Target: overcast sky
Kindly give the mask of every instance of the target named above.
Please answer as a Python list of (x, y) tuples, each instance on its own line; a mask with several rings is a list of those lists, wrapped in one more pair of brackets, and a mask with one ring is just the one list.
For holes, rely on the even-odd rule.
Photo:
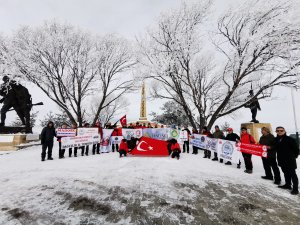
[[(46, 20), (56, 19), (61, 22), (66, 22), (98, 34), (112, 33), (119, 33), (125, 37), (133, 40), (136, 35), (143, 33), (148, 26), (155, 22), (161, 12), (180, 5), (181, 0), (25, 0), (0, 0), (0, 32), (5, 35), (9, 35), (12, 31), (17, 29), (21, 25), (27, 25), (34, 26), (42, 24)], [(259, 112), (257, 118), (262, 122), (271, 123), (274, 130), (277, 125), (283, 125), (291, 132), (295, 130), (294, 121), (292, 109), (290, 88), (278, 88), (274, 94), (274, 99), (261, 102), (262, 112)], [(47, 105), (38, 109), (40, 112), (40, 117), (43, 117), (49, 110), (56, 111), (56, 107), (54, 103), (50, 102), (45, 94), (41, 93), (37, 88), (30, 86), (34, 102), (44, 101)], [(228, 117), (218, 121), (218, 125), (228, 121), (237, 130), (241, 123), (249, 121), (251, 117), (250, 109), (242, 109), (232, 118)], [(127, 113), (129, 120), (134, 120), (139, 118), (139, 104), (140, 100), (139, 93), (128, 95), (131, 104)], [(229, 7), (233, 7), (238, 2), (242, 2), (247, 0), (215, 0), (215, 6), (214, 11), (218, 14)], [(148, 112), (154, 111), (158, 111), (162, 103), (161, 101), (148, 102)], [(296, 110), (298, 117), (298, 127), (300, 127), (300, 105), (299, 103), (300, 95), (299, 91), (295, 93)], [(295, 8), (300, 9), (300, 0), (295, 0)], [(9, 119), (15, 116), (10, 112)]]

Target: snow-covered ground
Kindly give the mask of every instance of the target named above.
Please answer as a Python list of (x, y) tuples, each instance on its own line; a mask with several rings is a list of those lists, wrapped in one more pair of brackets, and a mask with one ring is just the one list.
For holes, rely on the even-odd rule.
[(109, 153), (72, 158), (58, 159), (58, 146), (54, 146), (54, 161), (40, 162), (41, 146), (34, 146), (13, 152), (0, 152), (0, 225), (25, 224), (53, 224), (57, 225), (70, 224), (206, 224), (299, 224), (300, 218), (300, 197), (291, 195), (289, 191), (281, 190), (270, 181), (263, 180), (259, 177), (264, 175), (261, 159), (254, 156), (254, 174), (244, 174), (243, 169), (237, 169), (235, 165), (229, 166), (203, 158), (203, 152), (197, 155), (183, 154), (180, 160), (168, 158), (151, 158), (135, 157), (119, 158), (117, 153)]

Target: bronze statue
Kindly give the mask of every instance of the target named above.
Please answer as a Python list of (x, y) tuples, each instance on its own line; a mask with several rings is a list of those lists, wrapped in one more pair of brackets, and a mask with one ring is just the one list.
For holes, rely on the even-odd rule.
[(253, 97), (254, 95), (253, 90), (250, 90), (249, 92), (250, 96), (249, 94), (248, 98), (251, 98), (250, 102), (244, 107), (249, 108), (250, 108), (252, 115), (252, 120), (249, 122), (260, 123), (258, 122), (260, 121), (256, 120), (257, 110), (261, 110), (260, 105), (258, 101), (257, 97)]
[(5, 125), (6, 113), (12, 108), (15, 110), (25, 128), (26, 128), (26, 132), (30, 132), (31, 131), (30, 122), (30, 113), (32, 106), (32, 101), (31, 96), (28, 91), (28, 89), (23, 86), (15, 81), (10, 79), (8, 76), (4, 76), (3, 79), (4, 83), (1, 85), (0, 90), (0, 95), (4, 97), (0, 100), (0, 103), (4, 103), (1, 109), (1, 120), (0, 127), (4, 127)]

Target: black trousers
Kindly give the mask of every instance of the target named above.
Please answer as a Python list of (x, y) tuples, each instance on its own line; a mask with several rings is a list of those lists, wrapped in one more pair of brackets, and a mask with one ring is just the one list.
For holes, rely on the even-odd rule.
[(189, 141), (184, 141), (183, 146), (183, 152), (187, 151), (188, 154), (189, 152)]
[(242, 153), (244, 160), (246, 169), (248, 170), (252, 170), (253, 168), (252, 160), (252, 156), (251, 154), (243, 153)]
[(94, 144), (92, 150), (92, 151), (93, 156), (96, 152), (96, 154), (100, 154), (100, 143), (96, 144)]
[[(266, 158), (262, 157), (263, 166), (265, 171), (266, 176), (269, 177), (274, 177), (275, 180), (276, 181), (281, 181), (280, 172), (278, 167), (277, 162), (275, 158)], [(273, 169), (273, 174), (272, 172)], [(274, 172), (274, 176), (273, 175)]]
[(204, 150), (204, 157), (205, 157), (210, 159), (211, 155), (211, 151), (208, 150)]
[(180, 152), (176, 151), (175, 151), (173, 152), (172, 153), (171, 158), (173, 158), (177, 157), (179, 160), (180, 156)]
[[(74, 147), (74, 155), (76, 158), (77, 154), (78, 147)], [(69, 157), (73, 156), (72, 155), (72, 148), (69, 148)]]
[(113, 153), (116, 149), (117, 153), (119, 150), (119, 145), (117, 144), (112, 144), (112, 151)]
[(198, 147), (193, 146), (193, 152), (191, 153), (195, 154), (198, 154)]
[(81, 154), (83, 157), (84, 153), (86, 155), (88, 155), (89, 151), (89, 146), (87, 146), (89, 145), (80, 147), (81, 149)]
[(289, 186), (293, 183), (293, 190), (298, 190), (298, 186), (299, 184), (298, 178), (296, 172), (296, 170), (294, 169), (283, 167), (281, 167), (282, 170), (284, 174), (285, 180), (285, 184)]
[(63, 149), (61, 148), (62, 144), (63, 143), (59, 142), (59, 158), (60, 158), (64, 157), (65, 149)]
[(45, 159), (46, 155), (47, 148), (48, 150), (47, 155), (48, 159), (53, 157), (52, 156), (53, 142), (53, 141), (48, 141), (50, 142), (46, 142), (42, 144), (42, 149), (41, 158), (44, 159)]
[(119, 150), (120, 157), (122, 157), (122, 155), (127, 156), (127, 155), (126, 151), (121, 149), (122, 150)]

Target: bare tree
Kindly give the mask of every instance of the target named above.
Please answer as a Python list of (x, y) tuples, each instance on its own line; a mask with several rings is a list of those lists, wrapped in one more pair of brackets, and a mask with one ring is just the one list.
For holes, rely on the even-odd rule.
[(243, 7), (239, 8), (235, 11), (230, 11), (218, 20), (217, 35), (214, 40), (214, 44), (223, 57), (221, 66), (217, 67), (208, 56), (219, 52), (208, 53), (201, 50), (202, 41), (204, 36), (200, 36), (203, 29), (203, 20), (206, 16), (210, 3), (191, 5), (183, 4), (180, 9), (174, 11), (170, 14), (166, 14), (161, 17), (156, 28), (149, 31), (147, 36), (138, 42), (143, 56), (140, 61), (151, 73), (150, 77), (158, 81), (160, 85), (156, 84), (153, 90), (154, 97), (174, 100), (183, 107), (185, 113), (193, 127), (206, 125), (210, 128), (218, 118), (232, 113), (248, 104), (251, 100), (248, 96), (248, 91), (253, 87), (255, 93), (253, 97), (263, 98), (270, 97), (273, 87), (280, 85), (297, 86), (297, 81), (299, 62), (299, 26), (286, 20), (290, 7), (286, 4), (273, 4), (267, 5), (262, 1), (254, 1)]
[(107, 109), (114, 105), (119, 104), (113, 102), (116, 101), (122, 96), (126, 93), (134, 89), (134, 84), (133, 75), (129, 73), (129, 69), (132, 69), (136, 62), (133, 56), (132, 46), (125, 40), (114, 35), (107, 35), (102, 38), (98, 40), (96, 45), (97, 55), (97, 77), (96, 86), (98, 91), (100, 91), (101, 100), (97, 102), (97, 108), (94, 114), (93, 124), (95, 124), (97, 120), (103, 109)]
[(102, 109), (110, 105), (128, 91), (130, 91), (133, 85), (133, 80), (128, 74), (123, 74), (136, 63), (132, 59), (132, 53), (130, 45), (125, 39), (112, 35), (107, 35), (103, 37), (97, 37), (74, 27), (70, 25), (64, 25), (54, 22), (46, 22), (44, 25), (36, 28), (23, 27), (16, 32), (11, 41), (9, 47), (2, 45), (2, 51), (9, 54), (10, 60), (24, 77), (35, 84), (69, 116), (71, 123), (78, 122), (80, 127), (87, 118), (89, 104), (95, 104), (90, 102), (92, 96), (96, 95), (103, 96), (97, 107), (96, 113), (92, 116), (94, 125)]

